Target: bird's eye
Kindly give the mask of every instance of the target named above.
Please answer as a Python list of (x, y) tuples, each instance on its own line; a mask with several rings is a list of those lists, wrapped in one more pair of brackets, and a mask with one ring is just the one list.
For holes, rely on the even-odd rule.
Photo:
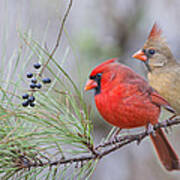
[(148, 53), (151, 55), (155, 54), (155, 50), (154, 49), (150, 49), (149, 48)]
[(100, 79), (102, 75), (102, 73), (97, 73), (96, 76), (96, 78)]
[(102, 73), (97, 73), (97, 74), (89, 77), (89, 79), (98, 80), (100, 80), (102, 75)]
[(103, 73), (97, 73), (96, 76), (97, 78), (101, 78), (102, 74)]

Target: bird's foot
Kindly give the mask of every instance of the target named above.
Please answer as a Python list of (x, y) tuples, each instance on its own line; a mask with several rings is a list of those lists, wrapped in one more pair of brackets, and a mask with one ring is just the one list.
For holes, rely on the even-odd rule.
[[(174, 120), (177, 120), (175, 119), (179, 117), (179, 116), (175, 114), (176, 115), (174, 115), (167, 120), (166, 119), (167, 123), (167, 124)], [(169, 128), (171, 131), (172, 133), (172, 127), (170, 125)]]
[(119, 138), (118, 137), (119, 134), (121, 130), (121, 128), (118, 128), (118, 130), (117, 128), (113, 134), (112, 133), (111, 140), (114, 144), (115, 143), (117, 142)]
[(171, 126), (167, 126), (174, 120), (176, 120), (174, 119), (178, 116), (177, 115), (173, 115), (173, 116), (166, 120), (162, 122), (164, 128), (166, 133), (168, 134), (170, 129), (171, 133), (172, 131), (172, 127)]
[[(168, 127), (168, 123), (172, 120), (167, 119), (169, 120), (166, 120), (161, 123), (163, 126), (166, 133), (168, 134), (169, 132)], [(171, 131), (173, 130), (169, 127), (169, 128)]]
[(151, 134), (152, 136), (156, 136), (155, 132), (154, 127), (150, 122), (147, 126), (146, 132), (148, 136), (149, 135)]
[(138, 135), (137, 138), (137, 145), (139, 145), (143, 139), (143, 136), (142, 135)]

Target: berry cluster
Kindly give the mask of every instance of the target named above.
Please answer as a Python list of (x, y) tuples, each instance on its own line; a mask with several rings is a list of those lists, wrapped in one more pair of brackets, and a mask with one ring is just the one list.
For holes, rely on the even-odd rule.
[[(34, 93), (37, 89), (41, 89), (42, 88), (42, 84), (38, 82), (37, 76), (39, 76), (35, 73), (28, 72), (27, 74), (27, 78), (31, 79), (31, 82), (29, 86), (31, 90), (31, 94), (26, 93), (22, 95), (22, 97), (25, 101), (22, 104), (22, 106), (26, 107), (29, 106), (34, 107), (35, 105), (35, 98), (33, 94), (33, 91)], [(43, 84), (47, 84), (51, 83), (51, 79), (49, 78), (45, 78), (41, 79), (41, 80)], [(41, 68), (41, 64), (40, 63), (36, 63), (32, 66), (36, 69), (40, 69)]]

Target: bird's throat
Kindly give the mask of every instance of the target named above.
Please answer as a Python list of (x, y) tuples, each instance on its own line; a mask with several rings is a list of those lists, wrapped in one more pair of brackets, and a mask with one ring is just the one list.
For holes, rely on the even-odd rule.
[(101, 88), (99, 84), (95, 89), (95, 96), (99, 94), (100, 94), (101, 90)]
[(144, 61), (146, 67), (149, 72), (151, 72), (152, 71), (149, 65), (149, 61), (147, 60), (148, 61)]
[(98, 85), (95, 89), (95, 96), (99, 94), (100, 94), (101, 90), (101, 80), (99, 79), (96, 81)]

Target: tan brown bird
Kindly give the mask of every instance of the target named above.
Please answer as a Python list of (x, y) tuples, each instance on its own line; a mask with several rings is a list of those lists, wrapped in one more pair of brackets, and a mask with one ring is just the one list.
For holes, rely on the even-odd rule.
[(133, 55), (133, 57), (140, 60), (144, 62), (148, 70), (148, 79), (151, 86), (158, 91), (160, 95), (166, 99), (176, 111), (177, 114), (180, 114), (180, 65), (175, 59), (172, 53), (165, 40), (162, 36), (162, 31), (160, 27), (155, 23), (152, 28), (147, 40), (144, 45), (142, 49), (141, 49)]

